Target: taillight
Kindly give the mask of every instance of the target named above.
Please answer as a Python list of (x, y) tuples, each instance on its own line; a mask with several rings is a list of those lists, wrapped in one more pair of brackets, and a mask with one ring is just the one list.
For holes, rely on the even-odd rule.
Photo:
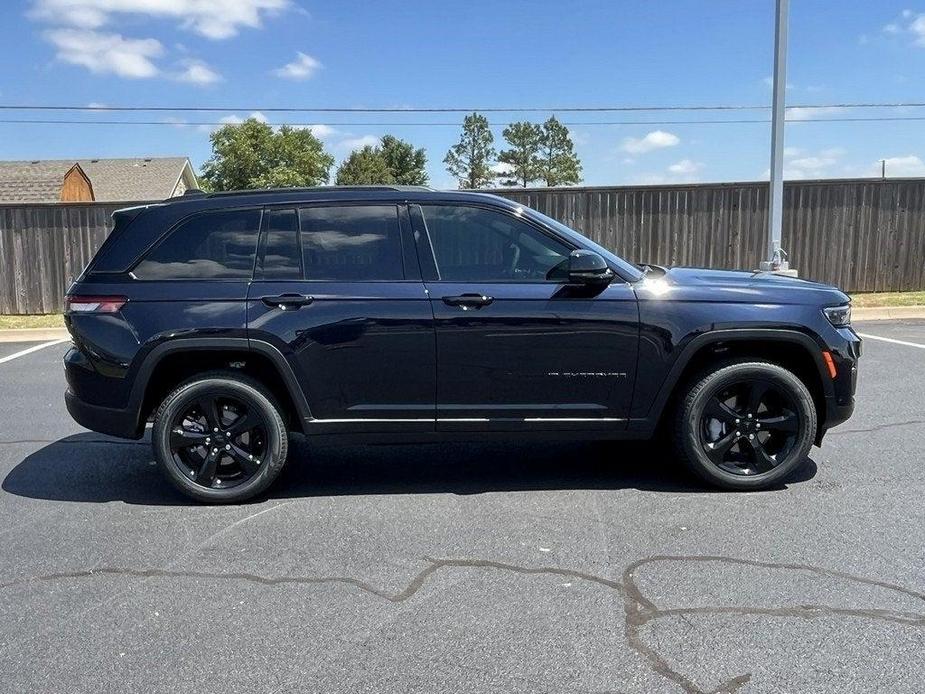
[(127, 298), (123, 296), (87, 296), (69, 295), (65, 297), (65, 313), (114, 313), (120, 310), (123, 305), (127, 302)]

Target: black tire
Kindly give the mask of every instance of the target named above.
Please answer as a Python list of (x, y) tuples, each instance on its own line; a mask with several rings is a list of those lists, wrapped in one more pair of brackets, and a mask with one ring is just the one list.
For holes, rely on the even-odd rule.
[(285, 463), (288, 450), (288, 434), (281, 411), (271, 395), (255, 380), (237, 373), (219, 371), (206, 373), (182, 384), (165, 398), (155, 413), (152, 440), (156, 462), (167, 479), (183, 493), (197, 500), (213, 503), (233, 503), (245, 501), (264, 492), (278, 477)]
[(779, 365), (763, 362), (743, 361), (730, 363), (700, 375), (680, 395), (682, 399), (676, 415), (674, 437), (676, 450), (687, 467), (704, 480), (720, 488), (742, 491), (767, 489), (776, 485), (803, 464), (816, 436), (817, 420), (814, 402), (805, 384), (791, 372)]

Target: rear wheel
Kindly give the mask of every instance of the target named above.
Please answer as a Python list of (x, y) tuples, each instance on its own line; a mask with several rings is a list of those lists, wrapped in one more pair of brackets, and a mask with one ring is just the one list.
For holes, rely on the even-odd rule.
[(679, 454), (695, 473), (712, 484), (731, 490), (755, 490), (767, 488), (781, 481), (803, 463), (815, 437), (817, 422), (814, 402), (805, 384), (791, 372), (777, 365), (763, 362), (742, 362), (728, 365), (703, 375), (687, 391), (678, 412), (675, 439)]
[(204, 375), (182, 385), (165, 398), (155, 415), (152, 439), (156, 460), (163, 473), (182, 492), (198, 500), (220, 503), (240, 502), (261, 493), (268, 488), (280, 473), (287, 455), (287, 432), (278, 407), (257, 381), (235, 374), (220, 372)]

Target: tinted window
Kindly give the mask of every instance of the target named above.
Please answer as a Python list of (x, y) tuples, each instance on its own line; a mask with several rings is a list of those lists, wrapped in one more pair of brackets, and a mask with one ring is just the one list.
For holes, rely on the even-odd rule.
[(440, 278), (449, 281), (561, 281), (567, 277), (567, 260), (571, 249), (563, 243), (547, 235), (526, 223), (506, 214), (486, 209), (458, 206), (425, 206), (422, 210), (426, 226), (433, 245)]
[(396, 206), (358, 206), (304, 208), (300, 210), (302, 253), (306, 279), (344, 281), (387, 280), (403, 279), (401, 242)]
[(302, 278), (301, 257), (299, 246), (299, 224), (297, 212), (293, 210), (274, 210), (266, 212), (265, 234), (257, 270), (256, 277), (269, 280), (280, 280), (287, 279), (298, 280)]
[(141, 279), (203, 279), (250, 278), (253, 270), (260, 219), (260, 210), (236, 210), (207, 213), (198, 215), (183, 223), (166, 239), (153, 249), (134, 270), (135, 276)]

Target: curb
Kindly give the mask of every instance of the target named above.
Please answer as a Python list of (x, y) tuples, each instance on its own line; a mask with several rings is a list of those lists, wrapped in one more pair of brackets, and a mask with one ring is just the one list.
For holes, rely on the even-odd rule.
[(59, 328), (29, 328), (0, 330), (0, 343), (19, 342), (41, 342), (69, 338), (70, 336), (66, 328), (61, 327)]
[(899, 306), (897, 307), (871, 307), (867, 308), (855, 307), (852, 308), (852, 321), (871, 321), (884, 320), (907, 319), (925, 318), (925, 306)]

